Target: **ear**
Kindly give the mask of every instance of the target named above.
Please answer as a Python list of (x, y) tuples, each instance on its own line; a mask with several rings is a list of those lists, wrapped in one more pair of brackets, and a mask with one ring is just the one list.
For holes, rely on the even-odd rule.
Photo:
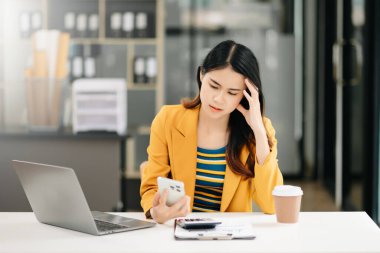
[(202, 81), (204, 76), (203, 74), (203, 70), (202, 66), (199, 66), (199, 75), (200, 81)]

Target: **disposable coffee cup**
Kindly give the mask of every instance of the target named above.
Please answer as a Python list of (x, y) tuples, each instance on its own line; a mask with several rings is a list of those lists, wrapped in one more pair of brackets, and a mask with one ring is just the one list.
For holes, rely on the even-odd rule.
[(282, 223), (297, 223), (301, 205), (301, 201), (303, 193), (300, 187), (288, 185), (283, 185), (279, 186), (276, 186), (272, 192), (274, 199), (275, 209), (277, 220), (277, 222)]

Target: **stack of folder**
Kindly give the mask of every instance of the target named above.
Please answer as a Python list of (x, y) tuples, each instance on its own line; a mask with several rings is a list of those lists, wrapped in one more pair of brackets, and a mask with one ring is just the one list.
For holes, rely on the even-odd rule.
[(55, 130), (59, 128), (61, 116), (63, 86), (67, 76), (67, 62), (70, 37), (68, 33), (62, 33), (57, 30), (41, 30), (32, 35), (33, 53), (33, 65), (25, 71), (26, 81), (27, 103), (29, 127), (33, 130)]

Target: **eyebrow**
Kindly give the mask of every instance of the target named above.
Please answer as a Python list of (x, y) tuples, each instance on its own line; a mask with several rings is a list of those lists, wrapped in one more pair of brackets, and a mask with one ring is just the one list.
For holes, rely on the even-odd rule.
[[(211, 78), (210, 79), (211, 81), (216, 84), (220, 86), (223, 86), (215, 80)], [(241, 89), (231, 88), (229, 88), (229, 90), (234, 91), (241, 91)]]

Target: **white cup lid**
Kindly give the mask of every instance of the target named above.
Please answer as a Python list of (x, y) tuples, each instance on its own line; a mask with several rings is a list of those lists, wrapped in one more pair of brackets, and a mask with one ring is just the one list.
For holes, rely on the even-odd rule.
[(272, 192), (272, 195), (279, 196), (298, 196), (303, 195), (303, 192), (301, 188), (297, 186), (287, 185), (278, 185), (280, 186), (276, 186)]

